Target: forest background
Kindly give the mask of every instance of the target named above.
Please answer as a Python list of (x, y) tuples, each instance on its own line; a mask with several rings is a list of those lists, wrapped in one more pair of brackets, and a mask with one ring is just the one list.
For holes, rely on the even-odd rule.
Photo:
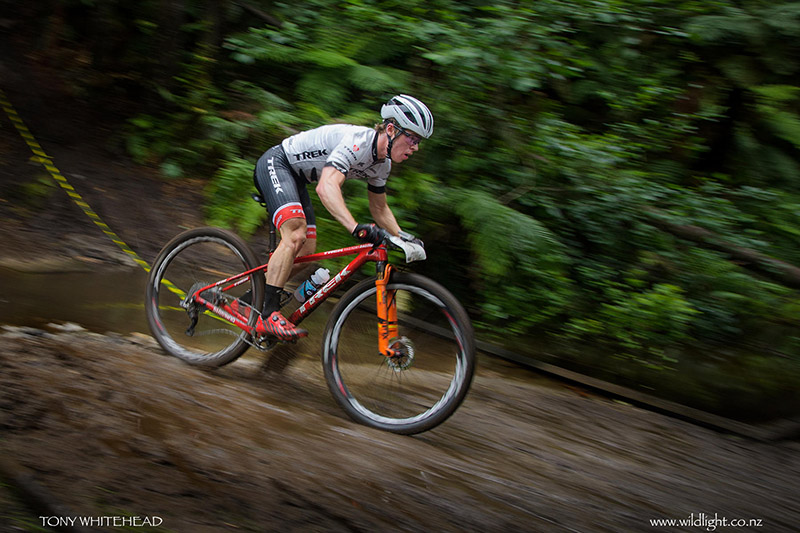
[[(482, 338), (532, 356), (732, 417), (761, 420), (800, 413), (800, 269), (800, 178), (800, 43), (800, 3), (765, 0), (499, 0), (309, 1), (288, 3), (262, 0), (54, 0), (38, 3), (4, 3), (37, 31), (36, 53), (59, 63), (76, 97), (93, 101), (124, 121), (116, 138), (140, 164), (159, 167), (166, 180), (190, 176), (206, 180), (206, 220), (249, 236), (264, 225), (265, 211), (251, 200), (253, 163), (263, 151), (290, 134), (332, 122), (375, 125), (381, 104), (394, 93), (409, 93), (429, 104), (436, 118), (436, 133), (409, 162), (394, 169), (389, 185), (390, 202), (403, 228), (424, 238), (430, 258), (420, 269), (452, 290), (466, 305)], [(352, 240), (317, 202), (320, 249), (352, 244)], [(344, 195), (357, 220), (369, 220), (364, 183), (347, 183)]]

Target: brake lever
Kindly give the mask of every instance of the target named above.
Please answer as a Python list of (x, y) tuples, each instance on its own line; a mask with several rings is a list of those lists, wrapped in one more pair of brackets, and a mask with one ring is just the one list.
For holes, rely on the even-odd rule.
[(379, 246), (383, 245), (387, 245), (387, 246), (391, 243), (390, 239), (392, 236), (388, 231), (382, 228), (379, 228), (381, 239), (372, 246), (371, 252), (374, 252)]

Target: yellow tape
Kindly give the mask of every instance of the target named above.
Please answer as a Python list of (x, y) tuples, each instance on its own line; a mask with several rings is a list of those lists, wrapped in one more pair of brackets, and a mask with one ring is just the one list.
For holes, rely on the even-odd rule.
[[(30, 132), (2, 89), (0, 89), (0, 105), (14, 125), (34, 155), (31, 159), (42, 164), (58, 184), (95, 224), (122, 250), (147, 272), (151, 270), (150, 265), (145, 261), (133, 250), (106, 224), (100, 218), (68, 182)], [(173, 284), (164, 280), (165, 285), (172, 291), (183, 298), (185, 294)]]
[(6, 96), (5, 92), (0, 88), (0, 104), (28, 146), (35, 155), (32, 159), (42, 163), (53, 178), (67, 193), (84, 212), (107, 235), (127, 254), (148, 273), (150, 269), (149, 264), (145, 261), (123, 241), (108, 227), (75, 190), (55, 166), (52, 161), (30, 132)]

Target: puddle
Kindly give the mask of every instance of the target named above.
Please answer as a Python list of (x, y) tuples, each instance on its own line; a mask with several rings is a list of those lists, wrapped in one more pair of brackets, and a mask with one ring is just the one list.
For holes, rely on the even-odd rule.
[[(92, 331), (103, 333), (109, 331), (125, 334), (136, 332), (149, 332), (144, 312), (144, 298), (147, 273), (141, 268), (99, 270), (92, 272), (36, 273), (19, 271), (0, 267), (0, 323), (18, 326), (43, 327), (52, 322), (75, 322)], [(320, 308), (303, 322), (303, 328), (321, 334), (330, 311), (339, 298), (331, 296)], [(297, 306), (293, 299), (286, 308), (288, 316)]]
[(43, 327), (49, 323), (69, 321), (78, 323), (90, 330), (100, 332), (113, 331), (124, 334), (136, 331), (147, 332), (143, 301), (147, 274), (141, 269), (126, 269), (102, 270), (94, 272), (44, 273), (29, 273), (0, 268), (0, 323), (22, 326)]
[[(144, 310), (144, 296), (147, 274), (142, 268), (101, 269), (93, 272), (34, 273), (0, 268), (0, 324), (45, 328), (49, 323), (72, 322), (97, 333), (115, 332), (124, 335), (139, 332), (149, 335)], [(713, 389), (727, 382), (733, 383), (732, 374), (724, 374), (724, 369), (719, 369), (718, 373), (710, 375), (711, 381), (705, 385), (705, 390), (713, 390), (725, 400), (717, 414), (751, 422), (762, 422), (795, 415), (798, 411), (796, 394), (787, 390), (783, 394), (783, 401), (773, 402), (775, 394), (769, 395), (753, 388), (746, 377), (736, 376), (739, 387), (733, 387), (730, 391)], [(480, 354), (478, 373), (487, 377), (493, 376), (507, 381), (508, 386), (531, 384), (553, 388), (563, 388), (563, 384), (525, 369), (516, 364)], [(302, 355), (316, 359), (327, 318), (337, 299), (332, 297), (302, 324), (309, 331), (312, 344), (305, 343)], [(664, 392), (650, 391), (656, 395), (704, 410), (709, 410), (705, 404), (694, 405), (682, 396), (673, 399), (674, 390)], [(695, 371), (687, 362), (681, 372), (673, 375), (692, 375)], [(251, 349), (245, 356), (261, 360), (263, 355)], [(287, 305), (287, 315), (295, 308), (296, 303)], [(281, 361), (274, 357), (276, 366)]]

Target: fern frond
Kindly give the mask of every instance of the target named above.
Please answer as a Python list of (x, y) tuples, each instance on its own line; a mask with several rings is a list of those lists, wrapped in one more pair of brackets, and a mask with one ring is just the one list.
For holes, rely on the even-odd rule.
[(500, 203), (487, 192), (475, 190), (457, 190), (446, 194), (447, 201), (468, 231), (468, 240), (485, 286), (483, 307), (487, 322), (503, 320), (510, 330), (521, 331), (562, 311), (569, 303), (572, 292), (572, 284), (567, 275), (568, 258), (566, 249), (553, 233), (537, 220)]
[(379, 93), (397, 92), (401, 87), (406, 86), (409, 79), (409, 73), (388, 67), (377, 67), (362, 65), (356, 65), (348, 71), (347, 78), (358, 89)]
[(357, 64), (354, 60), (347, 56), (334, 50), (313, 49), (305, 51), (299, 54), (296, 59), (299, 61), (308, 62), (321, 67), (328, 68), (336, 68), (357, 66)]
[(321, 107), (329, 114), (335, 114), (344, 108), (347, 101), (347, 88), (340, 82), (341, 75), (335, 70), (312, 70), (306, 73), (298, 82), (296, 88), (296, 93), (301, 101), (306, 102), (314, 102), (314, 104)]

